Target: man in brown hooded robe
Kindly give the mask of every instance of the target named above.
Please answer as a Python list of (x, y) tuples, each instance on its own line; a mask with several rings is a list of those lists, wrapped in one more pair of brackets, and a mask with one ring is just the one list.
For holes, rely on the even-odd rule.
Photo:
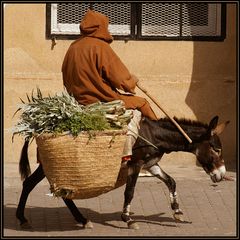
[[(126, 109), (135, 109), (140, 111), (143, 115), (155, 120), (158, 119), (146, 99), (133, 95), (135, 94), (134, 90), (138, 79), (133, 75), (131, 75), (126, 67), (110, 46), (113, 39), (108, 30), (109, 20), (107, 16), (92, 10), (88, 10), (80, 23), (81, 37), (70, 45), (63, 62), (62, 67), (63, 82), (68, 92), (73, 95), (78, 102), (83, 105), (86, 105), (94, 103), (98, 101), (105, 102), (122, 99), (125, 104)], [(129, 94), (121, 94), (118, 89), (123, 91)]]

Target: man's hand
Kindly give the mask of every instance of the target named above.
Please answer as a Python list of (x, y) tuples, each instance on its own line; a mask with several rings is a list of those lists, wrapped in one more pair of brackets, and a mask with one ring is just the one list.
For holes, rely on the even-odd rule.
[(139, 81), (139, 79), (133, 74), (131, 74), (131, 78), (134, 80), (135, 84), (134, 88), (129, 91), (131, 92), (129, 93), (136, 94), (135, 90), (136, 86)]
[(140, 81), (139, 80), (134, 74), (131, 74), (132, 78), (134, 79), (136, 83)]

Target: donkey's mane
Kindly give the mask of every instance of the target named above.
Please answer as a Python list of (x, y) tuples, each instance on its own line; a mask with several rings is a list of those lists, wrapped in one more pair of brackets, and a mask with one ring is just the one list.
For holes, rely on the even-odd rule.
[[(174, 117), (174, 120), (179, 124), (182, 126), (186, 126), (199, 127), (208, 128), (208, 124), (201, 122), (197, 120), (192, 120), (184, 118), (180, 118)], [(170, 119), (165, 117), (166, 118), (162, 118), (157, 121), (160, 123), (169, 123), (169, 126), (173, 126), (173, 125)]]

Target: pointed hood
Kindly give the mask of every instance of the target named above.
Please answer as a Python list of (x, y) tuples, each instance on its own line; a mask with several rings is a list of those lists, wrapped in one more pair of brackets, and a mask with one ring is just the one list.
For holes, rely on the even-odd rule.
[(93, 37), (101, 39), (109, 43), (113, 42), (113, 38), (110, 34), (108, 30), (108, 27), (109, 21), (108, 17), (98, 12), (92, 10), (88, 10), (81, 22), (80, 25), (81, 34), (84, 36)]

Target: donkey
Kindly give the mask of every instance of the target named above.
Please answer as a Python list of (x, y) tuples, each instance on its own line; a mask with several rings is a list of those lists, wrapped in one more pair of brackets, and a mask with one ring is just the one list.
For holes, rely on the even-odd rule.
[[(204, 170), (210, 177), (214, 183), (223, 180), (226, 170), (222, 154), (222, 146), (219, 135), (230, 121), (218, 125), (218, 116), (214, 116), (208, 125), (201, 122), (183, 119), (175, 119), (192, 140), (190, 144), (185, 138), (171, 122), (168, 118), (163, 118), (156, 121), (143, 117), (140, 122), (139, 136), (136, 141), (133, 147), (133, 152), (132, 159), (121, 165), (128, 168), (128, 173), (124, 195), (124, 199), (123, 210), (121, 215), (121, 219), (126, 222), (129, 228), (138, 229), (138, 224), (130, 217), (130, 205), (134, 195), (135, 186), (141, 169), (145, 169), (165, 183), (169, 190), (170, 202), (174, 219), (178, 221), (183, 221), (183, 213), (179, 207), (175, 180), (165, 172), (163, 170), (158, 163), (161, 159), (164, 153), (170, 153), (174, 151), (180, 151), (193, 153)], [(45, 175), (41, 163), (38, 167), (29, 177), (30, 170), (27, 152), (29, 142), (26, 140), (23, 146), (19, 166), (20, 173), (23, 180), (23, 187), (18, 206), (16, 212), (16, 216), (23, 228), (29, 228), (31, 227), (24, 215), (24, 211), (28, 196), (33, 189), (40, 181), (44, 179)], [(63, 198), (63, 200), (71, 212), (77, 222), (83, 224), (83, 228), (92, 228), (93, 226), (90, 220), (86, 219), (80, 212), (74, 203), (72, 199)]]

